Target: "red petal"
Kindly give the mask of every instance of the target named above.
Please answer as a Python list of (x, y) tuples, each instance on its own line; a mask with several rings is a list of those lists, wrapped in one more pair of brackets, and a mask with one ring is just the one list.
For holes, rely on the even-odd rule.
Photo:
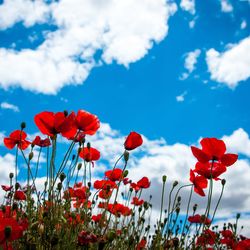
[(18, 130), (16, 130), (12, 132), (9, 137), (16, 140), (21, 141), (19, 140), (24, 140), (27, 136), (27, 135), (24, 131)]
[(211, 156), (207, 154), (203, 151), (196, 147), (192, 146), (191, 145), (191, 149), (193, 154), (197, 159), (200, 162), (204, 163), (208, 162), (211, 158)]
[(47, 135), (50, 136), (54, 136), (52, 135), (56, 134), (54, 127), (55, 117), (53, 112), (49, 112), (45, 111), (40, 113), (35, 116), (34, 120), (37, 126), (42, 133)]
[(26, 140), (21, 140), (23, 141), (19, 142), (18, 147), (19, 149), (24, 150), (31, 144), (30, 142)]
[(207, 188), (208, 182), (206, 178), (202, 176), (196, 176), (195, 181), (196, 186), (197, 186), (203, 189), (206, 188)]
[(76, 117), (76, 124), (78, 128), (78, 129), (82, 130), (86, 134), (92, 135), (96, 133), (100, 126), (100, 122), (97, 116), (83, 110), (79, 110)]
[(206, 153), (210, 155), (218, 158), (219, 159), (223, 156), (226, 151), (226, 146), (224, 142), (224, 141), (216, 139), (217, 138), (205, 138), (201, 140), (202, 150)]
[(236, 154), (224, 154), (221, 159), (221, 163), (226, 166), (230, 166), (234, 164), (237, 160), (238, 159), (238, 155)]
[(205, 194), (203, 190), (204, 189), (202, 189), (198, 187), (194, 187), (194, 191), (201, 196), (205, 196)]
[(5, 146), (9, 149), (13, 149), (17, 143), (16, 140), (14, 140), (10, 138), (4, 138), (4, 142)]

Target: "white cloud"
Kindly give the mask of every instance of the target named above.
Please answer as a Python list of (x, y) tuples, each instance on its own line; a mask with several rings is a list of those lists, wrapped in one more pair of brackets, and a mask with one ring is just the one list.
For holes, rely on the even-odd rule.
[(186, 91), (181, 94), (182, 95), (176, 96), (177, 103), (178, 102), (183, 102), (185, 99), (185, 97), (187, 93), (187, 91)]
[(250, 52), (249, 54), (250, 46), (250, 36), (238, 42), (240, 43), (232, 45), (224, 52), (219, 52), (214, 49), (213, 48), (207, 51), (206, 56), (206, 60), (208, 67), (208, 69), (211, 75), (211, 79), (221, 83), (225, 83), (228, 87), (233, 88), (237, 86), (240, 81), (247, 80), (250, 76)]
[(180, 79), (183, 80), (187, 79), (190, 74), (195, 70), (195, 67), (197, 63), (198, 57), (200, 56), (201, 52), (200, 48), (195, 50), (190, 52), (186, 54), (185, 59), (184, 66), (185, 68), (188, 72), (181, 73), (183, 74), (181, 76)]
[(232, 12), (233, 11), (233, 7), (231, 3), (230, 4), (229, 0), (221, 0), (221, 11), (224, 12), (229, 13), (227, 12)]
[(45, 4), (42, 0), (30, 1), (32, 0), (5, 0), (3, 4), (0, 5), (0, 29), (4, 29), (8, 28), (12, 26), (16, 23), (22, 21), (26, 27), (30, 27), (36, 23), (41, 23), (45, 22), (48, 17), (49, 13), (49, 6)]
[(243, 20), (241, 23), (241, 24), (240, 28), (243, 29), (245, 29), (247, 27), (247, 23), (246, 20)]
[(195, 14), (195, 0), (181, 0), (180, 5), (180, 6), (183, 10), (188, 12), (193, 15)]
[(168, 31), (168, 27), (167, 23), (169, 18), (176, 10), (176, 5), (162, 0), (150, 0), (134, 2), (133, 0), (112, 0), (104, 1), (82, 0), (63, 0), (50, 4), (46, 4), (42, 1), (26, 1), (17, 0), (13, 1), (6, 1), (1, 6), (0, 13), (6, 13), (0, 19), (2, 22), (2, 29), (10, 27), (19, 21), (23, 21), (24, 25), (29, 26), (41, 22), (45, 22), (53, 24), (59, 28), (56, 31), (47, 33), (44, 42), (34, 50), (30, 49), (24, 49), (17, 51), (12, 49), (0, 48), (0, 87), (7, 89), (12, 86), (19, 86), (25, 89), (46, 94), (56, 94), (63, 86), (71, 84), (81, 84), (88, 76), (92, 68), (99, 63), (95, 61), (94, 56), (97, 51), (102, 51), (101, 58), (105, 63), (109, 64), (113, 62), (127, 66), (131, 63), (136, 62), (147, 54), (148, 50), (152, 48), (153, 44), (162, 41), (166, 36)]
[(7, 109), (11, 110), (15, 112), (19, 112), (20, 111), (18, 106), (12, 104), (7, 102), (2, 102), (0, 105), (1, 108), (3, 109)]

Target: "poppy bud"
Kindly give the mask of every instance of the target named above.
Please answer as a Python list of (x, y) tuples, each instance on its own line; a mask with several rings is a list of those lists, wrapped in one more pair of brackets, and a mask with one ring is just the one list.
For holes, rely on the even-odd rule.
[(14, 174), (12, 173), (11, 174), (10, 172), (9, 177), (11, 180), (14, 176)]
[(33, 152), (30, 152), (29, 156), (29, 160), (31, 160), (33, 158), (34, 154)]
[(64, 110), (64, 116), (67, 117), (68, 115), (68, 111), (66, 110)]
[(23, 122), (19, 125), (21, 126), (21, 130), (24, 130), (22, 129), (26, 128), (26, 124), (27, 123)]
[(197, 209), (197, 206), (199, 205), (195, 204), (193, 207), (193, 208), (194, 213)]
[(127, 171), (129, 170), (126, 170), (123, 172), (123, 176), (124, 178), (127, 177), (129, 172)]
[(5, 237), (8, 239), (11, 235), (12, 229), (10, 226), (6, 226), (4, 230)]
[(242, 214), (238, 213), (236, 215), (236, 219), (239, 219), (241, 215)]
[(224, 179), (222, 179), (221, 182), (222, 185), (224, 186), (226, 182), (226, 180)]
[(124, 159), (126, 163), (129, 159), (129, 152), (127, 151), (125, 151), (123, 157), (124, 155)]
[(91, 187), (91, 182), (88, 182), (87, 184), (90, 189)]
[(165, 175), (162, 176), (162, 180), (165, 184), (167, 177), (166, 175)]
[(182, 201), (181, 200), (181, 196), (178, 196), (177, 199), (178, 202)]
[(20, 184), (18, 183), (15, 184), (15, 188), (17, 191), (20, 187)]
[(61, 173), (59, 178), (62, 183), (66, 177), (65, 173)]
[(174, 181), (173, 186), (174, 187), (178, 185), (178, 181)]
[(77, 167), (77, 168), (79, 172), (82, 166), (82, 163), (79, 163)]
[(91, 147), (91, 145), (89, 141), (87, 144), (87, 148), (90, 149)]

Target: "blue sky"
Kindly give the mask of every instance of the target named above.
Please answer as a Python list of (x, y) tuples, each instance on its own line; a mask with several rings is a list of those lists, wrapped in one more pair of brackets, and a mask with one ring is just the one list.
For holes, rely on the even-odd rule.
[[(86, 0), (86, 20), (81, 13), (76, 13), (76, 19), (72, 18), (78, 8), (79, 1), (21, 1), (0, 1), (0, 131), (6, 135), (19, 127), (20, 122), (26, 121), (28, 130), (31, 134), (37, 131), (33, 121), (34, 115), (45, 110), (53, 111), (85, 109), (97, 115), (103, 123), (107, 124), (123, 138), (132, 130), (140, 132), (152, 143), (162, 138), (166, 141), (156, 145), (163, 147), (176, 144), (187, 145), (194, 144), (202, 137), (219, 137), (228, 136), (228, 141), (233, 143), (232, 149), (243, 155), (242, 163), (247, 169), (250, 152), (249, 147), (242, 148), (242, 141), (249, 145), (250, 121), (249, 114), (250, 98), (250, 2), (227, 0), (196, 1), (188, 0), (167, 2), (163, 0), (141, 2), (134, 5), (132, 1), (122, 1), (118, 4), (108, 0), (107, 7), (103, 0), (94, 7)], [(0, 152), (3, 158), (8, 152), (0, 146)], [(102, 21), (108, 22), (106, 26), (101, 28)], [(102, 15), (98, 22), (98, 14)]]

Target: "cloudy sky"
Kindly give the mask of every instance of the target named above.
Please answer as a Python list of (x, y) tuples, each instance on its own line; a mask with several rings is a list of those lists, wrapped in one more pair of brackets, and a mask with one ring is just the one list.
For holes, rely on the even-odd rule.
[[(185, 0), (177, 1), (155, 0), (50, 0), (0, 0), (0, 139), (19, 127), (20, 122), (27, 121), (27, 132), (31, 135), (37, 132), (33, 119), (34, 115), (44, 110), (55, 111), (85, 109), (97, 115), (103, 123), (100, 132), (89, 140), (102, 152), (102, 161), (95, 166), (96, 176), (111, 165), (114, 158), (122, 152), (122, 146), (125, 136), (131, 131), (136, 131), (144, 135), (144, 146), (135, 152), (129, 167), (132, 174), (136, 179), (148, 174), (152, 181), (152, 192), (156, 200), (162, 174), (169, 176), (169, 183), (176, 179), (188, 184), (188, 173), (195, 163), (190, 151), (190, 145), (197, 145), (201, 137), (215, 137), (225, 139), (229, 152), (240, 154), (238, 163), (228, 169), (225, 175), (227, 182), (223, 205), (219, 212), (220, 218), (232, 218), (238, 210), (244, 214), (246, 227), (250, 217), (250, 138), (250, 111), (250, 0), (217, 0), (205, 1)], [(7, 151), (0, 140), (0, 174), (1, 182), (7, 181), (7, 168), (14, 169), (14, 152)], [(215, 191), (215, 199), (219, 194), (220, 186)], [(244, 231), (250, 235), (250, 228)], [(43, 173), (42, 169), (39, 175), (42, 179)]]

